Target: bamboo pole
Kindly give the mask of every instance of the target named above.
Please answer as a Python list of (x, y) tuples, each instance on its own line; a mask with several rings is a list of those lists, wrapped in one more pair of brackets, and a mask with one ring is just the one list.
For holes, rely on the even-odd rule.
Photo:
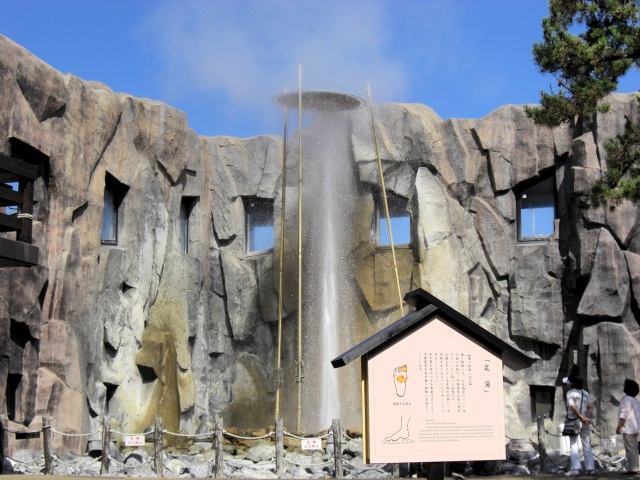
[(391, 249), (396, 283), (401, 315), (404, 316), (403, 300), (401, 292), (393, 238), (388, 207), (387, 197), (381, 160), (374, 118), (373, 114), (370, 87), (367, 82), (368, 103), (372, 132), (377, 158), (381, 190), (383, 201)]
[(297, 431), (301, 432), (301, 413), (302, 409), (301, 405), (303, 373), (302, 370), (302, 66), (299, 65), (298, 85), (299, 89), (298, 100), (298, 126), (299, 148), (299, 164), (298, 187), (298, 359), (297, 372), (298, 392), (297, 415)]
[(285, 230), (285, 210), (286, 188), (287, 146), (287, 136), (288, 108), (285, 106), (283, 121), (283, 141), (282, 164), (281, 187), (281, 217), (280, 240), (279, 273), (279, 292), (278, 315), (277, 363), (276, 374), (276, 394), (275, 419), (280, 419), (280, 390), (283, 383), (281, 361), (282, 331), (283, 295), (283, 265)]

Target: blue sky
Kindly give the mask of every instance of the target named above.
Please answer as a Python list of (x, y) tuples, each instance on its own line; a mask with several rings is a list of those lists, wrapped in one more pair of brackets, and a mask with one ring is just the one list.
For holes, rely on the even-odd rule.
[[(281, 132), (282, 114), (270, 99), (279, 92), (298, 89), (298, 65), (302, 65), (302, 89), (336, 90), (366, 97), (366, 83), (370, 84), (373, 102), (425, 103), (443, 118), (481, 118), (503, 104), (537, 103), (540, 91), (555, 83), (552, 77), (540, 75), (532, 59), (531, 45), (541, 39), (541, 19), (547, 15), (547, 0), (152, 0), (0, 0), (0, 32), (60, 71), (107, 84), (113, 90), (164, 102), (187, 113), (189, 126), (201, 135), (227, 135), (242, 137)], [(636, 71), (621, 83), (620, 91), (636, 91), (640, 86), (640, 75)]]

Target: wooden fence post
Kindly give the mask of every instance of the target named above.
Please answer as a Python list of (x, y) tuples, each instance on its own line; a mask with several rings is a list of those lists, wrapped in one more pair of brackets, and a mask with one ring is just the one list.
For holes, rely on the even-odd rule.
[(283, 421), (280, 417), (275, 420), (275, 438), (276, 460), (276, 474), (280, 479), (284, 474), (285, 469), (284, 466), (284, 436)]
[(392, 465), (392, 477), (395, 478), (400, 478), (400, 464), (396, 463), (395, 463), (393, 464)]
[(43, 445), (45, 466), (45, 474), (49, 475), (53, 474), (53, 461), (52, 456), (51, 433), (51, 427), (50, 422), (48, 417), (43, 417), (42, 434)]
[(103, 427), (102, 436), (102, 449), (101, 470), (100, 474), (103, 475), (109, 473), (110, 451), (110, 422), (108, 417), (104, 415), (102, 429)]
[(5, 439), (6, 429), (8, 425), (7, 420), (8, 420), (6, 416), (2, 415), (0, 418), (0, 474), (4, 473), (5, 452), (7, 447)]
[(155, 472), (158, 477), (162, 477), (162, 464), (163, 442), (163, 423), (162, 418), (156, 416), (155, 421), (154, 443), (155, 461)]
[(547, 459), (546, 438), (546, 432), (544, 424), (544, 420), (545, 416), (538, 416), (537, 418), (538, 440), (540, 469), (540, 473), (545, 472), (545, 464)]
[(342, 434), (341, 427), (339, 419), (334, 419), (332, 422), (333, 442), (334, 446), (334, 455), (335, 471), (334, 476), (338, 479), (343, 479), (342, 452)]
[(217, 413), (214, 418), (215, 426), (215, 460), (214, 477), (220, 478), (224, 477), (223, 442), (223, 420)]

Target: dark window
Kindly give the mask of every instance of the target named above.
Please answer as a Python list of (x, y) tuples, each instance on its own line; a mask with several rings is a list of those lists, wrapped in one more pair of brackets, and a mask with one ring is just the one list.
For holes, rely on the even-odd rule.
[(179, 240), (182, 253), (189, 253), (190, 232), (191, 228), (190, 224), (192, 223), (191, 215), (194, 207), (197, 201), (197, 197), (183, 197), (181, 202), (180, 213), (180, 236)]
[(118, 387), (118, 385), (108, 383), (104, 383), (106, 388), (105, 399), (105, 404), (104, 415), (108, 415), (112, 409), (110, 408), (114, 396)]
[(521, 191), (517, 196), (518, 240), (543, 240), (554, 233), (555, 223), (555, 190), (553, 177), (550, 177), (534, 185)]
[(121, 183), (111, 175), (108, 172), (105, 177), (104, 202), (103, 219), (101, 233), (101, 243), (104, 245), (117, 245), (118, 239), (119, 210), (129, 187)]
[[(408, 200), (403, 197), (387, 191), (387, 203), (389, 214), (389, 221), (394, 245), (411, 245), (411, 217), (407, 209)], [(378, 246), (390, 246), (391, 242), (389, 234), (389, 227), (387, 223), (383, 197), (380, 193), (377, 199), (377, 220), (378, 242)]]
[(7, 415), (8, 419), (12, 421), (16, 421), (16, 400), (19, 395), (18, 394), (22, 378), (22, 375), (18, 374), (8, 374), (6, 388), (6, 392), (5, 399), (6, 403)]
[(272, 249), (274, 244), (273, 199), (251, 198), (246, 198), (245, 203), (246, 226), (247, 252), (253, 252)]
[(530, 386), (531, 398), (531, 404), (532, 420), (534, 420), (538, 417), (543, 416), (547, 416), (553, 419), (554, 405), (555, 388), (551, 386), (537, 386), (533, 385)]

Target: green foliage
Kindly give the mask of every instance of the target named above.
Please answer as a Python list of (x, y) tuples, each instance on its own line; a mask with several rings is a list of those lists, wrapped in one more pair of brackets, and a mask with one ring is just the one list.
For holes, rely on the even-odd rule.
[(587, 115), (608, 109), (606, 105), (599, 105), (600, 100), (617, 88), (618, 79), (630, 69), (640, 67), (640, 0), (549, 0), (550, 16), (543, 20), (543, 42), (533, 44), (533, 56), (542, 73), (552, 73), (557, 79), (558, 91), (541, 92), (541, 108), (527, 108), (527, 113), (536, 123), (555, 126), (581, 115)]
[(583, 206), (598, 206), (608, 202), (612, 207), (618, 204), (624, 199), (628, 199), (636, 203), (640, 203), (640, 125), (628, 121), (626, 126), (624, 134), (613, 138), (607, 141), (604, 145), (607, 157), (607, 169), (602, 178), (597, 181), (589, 194), (583, 196)]
[[(554, 74), (559, 89), (541, 93), (541, 107), (527, 107), (526, 112), (536, 123), (553, 127), (598, 112), (606, 112), (610, 106), (601, 102), (604, 97), (616, 90), (619, 78), (633, 68), (640, 68), (640, 0), (549, 0), (549, 16), (543, 20), (543, 41), (533, 45), (533, 57), (541, 72)], [(605, 145), (607, 168), (602, 178), (598, 180), (590, 192), (578, 194), (583, 206), (597, 206), (607, 202), (613, 207), (626, 198), (640, 204), (640, 125), (628, 122), (624, 134), (609, 140)]]

